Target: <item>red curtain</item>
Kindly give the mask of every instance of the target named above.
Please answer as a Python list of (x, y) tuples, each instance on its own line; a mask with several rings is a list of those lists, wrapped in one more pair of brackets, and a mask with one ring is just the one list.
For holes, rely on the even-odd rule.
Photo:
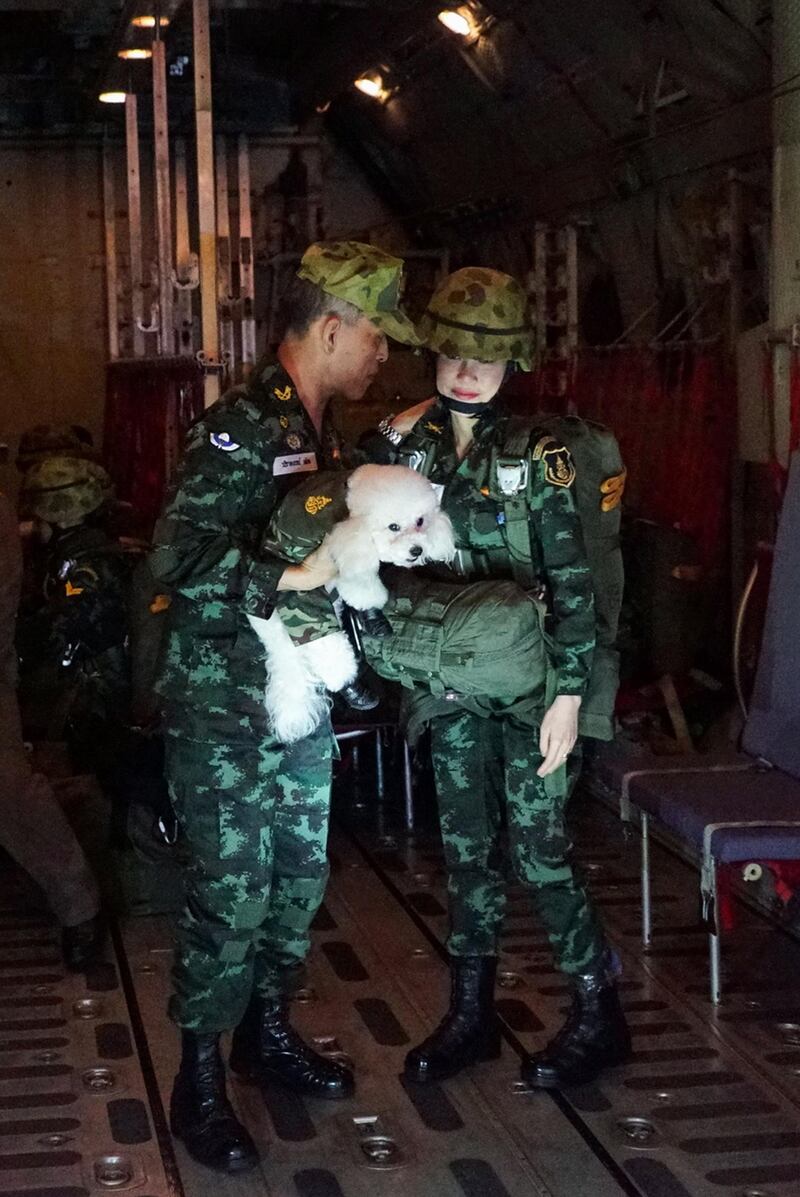
[(200, 367), (190, 357), (113, 362), (108, 365), (103, 445), (106, 466), (115, 484), (118, 499), (132, 506), (136, 531), (145, 536), (149, 535), (162, 503), (167, 482), (178, 458), (186, 429), (203, 410), (203, 379)]
[(671, 348), (629, 347), (611, 350), (584, 350), (576, 355), (569, 367), (566, 390), (558, 395), (552, 364), (533, 374), (514, 378), (513, 389), (519, 404), (565, 413), (569, 412), (603, 423), (616, 433), (628, 471), (626, 508), (631, 514), (676, 528), (694, 539), (706, 563), (718, 560), (724, 550), (730, 465), (736, 432), (736, 392), (731, 362), (724, 350), (687, 345)]

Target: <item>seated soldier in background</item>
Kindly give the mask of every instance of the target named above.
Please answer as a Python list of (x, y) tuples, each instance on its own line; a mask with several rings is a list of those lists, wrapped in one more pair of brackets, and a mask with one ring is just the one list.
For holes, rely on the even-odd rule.
[(80, 971), (96, 959), (103, 944), (98, 887), (83, 853), (46, 777), (33, 771), (23, 741), (17, 698), (17, 662), (14, 647), (14, 630), (22, 579), (22, 557), (16, 517), (8, 499), (0, 493), (0, 845), (41, 887), (62, 929), (62, 945), (67, 968)]

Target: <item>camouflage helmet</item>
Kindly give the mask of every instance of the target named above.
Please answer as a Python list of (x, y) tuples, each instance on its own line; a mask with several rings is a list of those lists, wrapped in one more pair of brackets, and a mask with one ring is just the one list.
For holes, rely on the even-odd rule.
[(524, 370), (530, 370), (533, 351), (533, 332), (527, 316), (527, 298), (522, 286), (511, 276), (489, 268), (466, 267), (450, 275), (437, 287), (417, 327), (420, 340), (430, 349), (454, 358), (465, 358), (488, 362), (514, 361)]
[(89, 514), (101, 506), (110, 493), (111, 483), (106, 471), (96, 463), (69, 456), (50, 456), (31, 466), (24, 475), (21, 492), (22, 514), (29, 518), (33, 517), (64, 528), (76, 526)]
[(50, 456), (68, 456), (78, 458), (92, 458), (94, 454), (91, 444), (82, 438), (76, 427), (65, 424), (48, 423), (35, 425), (23, 432), (20, 438), (16, 458), (16, 467), (23, 473), (34, 464)]
[(402, 343), (416, 346), (419, 342), (412, 322), (400, 307), (403, 279), (403, 261), (374, 246), (354, 241), (312, 243), (303, 256), (297, 276), (316, 285), (328, 294), (348, 302), (357, 308), (388, 336)]

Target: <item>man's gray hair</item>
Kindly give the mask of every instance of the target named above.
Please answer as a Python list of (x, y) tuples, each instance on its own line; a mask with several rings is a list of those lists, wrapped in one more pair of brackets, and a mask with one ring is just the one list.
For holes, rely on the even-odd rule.
[(303, 336), (308, 330), (315, 320), (323, 316), (336, 315), (346, 324), (353, 325), (362, 315), (361, 311), (354, 305), (345, 300), (332, 296), (315, 284), (294, 276), (282, 295), (277, 318), (279, 338), (283, 339), (286, 335)]

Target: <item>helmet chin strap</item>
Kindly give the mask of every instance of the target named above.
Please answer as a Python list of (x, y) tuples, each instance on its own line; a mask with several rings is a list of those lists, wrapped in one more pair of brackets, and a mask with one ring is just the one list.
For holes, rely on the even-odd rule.
[(467, 416), (471, 418), (476, 419), (481, 415), (488, 405), (487, 403), (476, 404), (476, 403), (457, 399), (449, 396), (440, 395), (441, 402), (449, 411), (453, 411)]

